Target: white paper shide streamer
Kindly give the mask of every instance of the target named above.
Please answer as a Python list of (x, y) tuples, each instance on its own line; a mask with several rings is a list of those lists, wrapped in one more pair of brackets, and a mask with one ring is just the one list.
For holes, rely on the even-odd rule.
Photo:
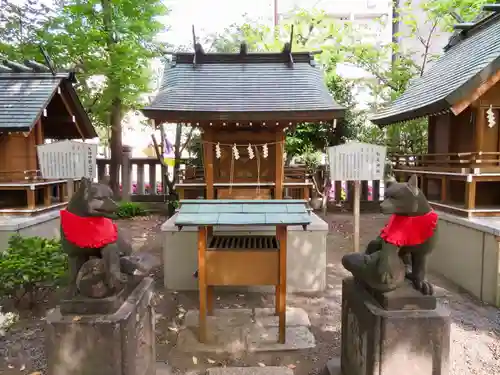
[(249, 144), (247, 148), (248, 154), (249, 159), (253, 159), (255, 157), (253, 149), (251, 144)]
[(487, 116), (488, 126), (491, 128), (495, 126), (496, 125), (496, 121), (495, 116), (492, 105), (491, 104), (489, 108), (486, 112)]
[(220, 143), (217, 143), (215, 149), (215, 154), (217, 159), (220, 159), (221, 157), (221, 152)]
[(263, 145), (262, 148), (263, 158), (266, 159), (267, 159), (268, 155), (268, 148), (267, 143)]
[(233, 151), (234, 159), (237, 160), (240, 158), (239, 152), (236, 144), (234, 144), (232, 150), (233, 148)]

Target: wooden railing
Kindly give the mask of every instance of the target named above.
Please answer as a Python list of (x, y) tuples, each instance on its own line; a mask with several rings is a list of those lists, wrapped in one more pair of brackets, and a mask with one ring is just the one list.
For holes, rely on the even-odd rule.
[(445, 153), (423, 154), (393, 154), (389, 156), (389, 159), (395, 168), (400, 167), (453, 167), (464, 168), (462, 167), (500, 166), (500, 152), (465, 152), (463, 153)]
[[(131, 195), (144, 196), (163, 196), (165, 190), (162, 183), (162, 170), (160, 162), (155, 158), (130, 158), (128, 161), (129, 172), (125, 178), (127, 177)], [(97, 166), (97, 180), (103, 180), (104, 176), (109, 175), (109, 169), (110, 159), (99, 158), (96, 160)], [(120, 177), (121, 187), (128, 183), (124, 181), (124, 174), (121, 170)]]
[[(159, 201), (164, 201), (164, 190), (161, 179), (161, 166), (159, 162), (156, 158), (130, 158), (128, 160), (130, 171), (130, 192), (132, 200)], [(330, 201), (343, 202), (345, 207), (350, 207), (352, 201), (354, 196), (353, 184), (349, 182), (336, 181), (327, 193)], [(383, 183), (380, 181), (361, 182), (361, 201), (376, 203), (380, 201), (383, 196)], [(312, 181), (312, 177), (307, 173), (306, 168), (299, 166), (285, 167), (285, 180), (291, 182), (303, 182), (307, 180)], [(203, 168), (186, 167), (182, 166), (178, 180), (185, 182), (194, 182), (203, 183), (204, 179)], [(97, 178), (101, 180), (104, 176), (109, 174), (108, 170), (110, 161), (109, 159), (97, 159)], [(303, 188), (297, 187), (284, 187), (284, 195), (296, 199), (300, 199), (303, 195)], [(321, 176), (317, 182), (321, 188), (324, 184)], [(319, 174), (323, 176), (324, 172)]]

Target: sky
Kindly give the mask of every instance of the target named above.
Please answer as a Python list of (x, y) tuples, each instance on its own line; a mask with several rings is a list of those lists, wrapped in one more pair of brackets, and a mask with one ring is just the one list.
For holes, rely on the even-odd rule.
[[(273, 10), (274, 0), (254, 0), (250, 1), (244, 0), (165, 0), (166, 4), (170, 7), (171, 11), (165, 22), (171, 27), (162, 39), (172, 44), (181, 45), (192, 44), (192, 25), (194, 25), (198, 36), (205, 35), (215, 32), (222, 31), (228, 26), (233, 23), (237, 23), (243, 19), (243, 15), (246, 14), (252, 19), (259, 19), (265, 22), (271, 22), (273, 18)], [(290, 0), (284, 1), (290, 4)]]

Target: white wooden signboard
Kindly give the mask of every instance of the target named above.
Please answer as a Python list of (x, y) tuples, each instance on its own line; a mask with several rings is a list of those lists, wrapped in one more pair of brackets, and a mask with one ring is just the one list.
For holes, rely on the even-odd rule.
[(332, 182), (337, 181), (354, 181), (354, 200), (353, 204), (354, 224), (354, 228), (353, 241), (354, 251), (359, 251), (359, 234), (360, 196), (360, 181), (365, 181), (382, 180), (384, 177), (384, 170), (386, 154), (386, 147), (364, 143), (356, 142), (352, 142), (328, 148), (328, 153), (330, 169), (330, 178)]
[(43, 145), (38, 145), (37, 150), (41, 173), (43, 178), (48, 179), (78, 179), (85, 177), (93, 179), (96, 173), (97, 144), (91, 144), (67, 140)]
[(328, 152), (330, 168), (330, 177), (332, 181), (363, 181), (382, 180), (383, 178), (386, 153), (386, 147), (364, 143), (354, 142), (350, 142), (339, 146), (329, 147)]

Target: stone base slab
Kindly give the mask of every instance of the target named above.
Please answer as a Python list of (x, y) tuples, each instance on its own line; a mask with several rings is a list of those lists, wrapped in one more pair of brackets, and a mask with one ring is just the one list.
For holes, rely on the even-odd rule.
[(153, 292), (153, 279), (145, 278), (133, 291), (118, 310), (114, 314), (104, 315), (78, 315), (62, 314), (59, 307), (48, 313), (46, 321), (46, 350), (48, 365), (48, 374), (53, 375), (155, 375), (155, 348), (154, 311), (151, 305), (151, 300)]
[(341, 366), (343, 375), (399, 375), (403, 373), (407, 375), (448, 375), (448, 368), (450, 337), (450, 316), (449, 311), (439, 304), (435, 310), (386, 310), (382, 308), (363, 286), (351, 278), (343, 279), (342, 292), (342, 327)]

